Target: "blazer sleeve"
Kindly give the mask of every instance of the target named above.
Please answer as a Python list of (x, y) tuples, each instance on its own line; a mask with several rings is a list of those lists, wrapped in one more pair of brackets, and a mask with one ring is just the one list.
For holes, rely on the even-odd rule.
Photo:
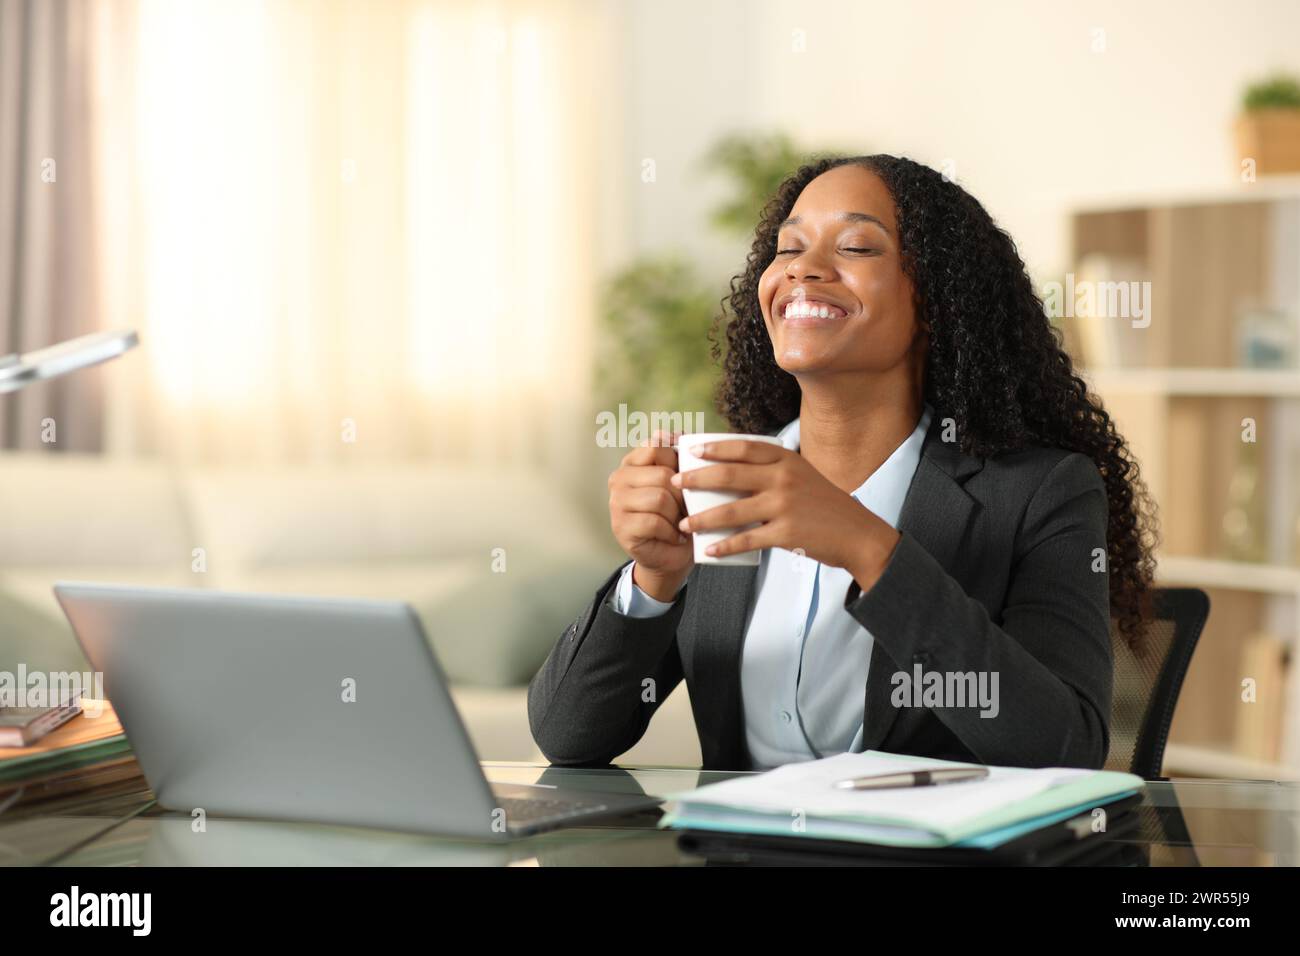
[(1059, 766), (1101, 768), (1108, 754), (1113, 665), (1110, 637), (1109, 576), (1105, 561), (1108, 502), (1100, 472), (1088, 457), (1076, 451), (1058, 461), (1030, 499), (1016, 537), (1014, 560), (1004, 605), (998, 622), (910, 535), (904, 531), (880, 579), (864, 594), (855, 581), (846, 595), (845, 608), (869, 631), (896, 665), (910, 670), (919, 662), (925, 671), (997, 674), (997, 716), (982, 717), (979, 707), (930, 709), (982, 763), (1030, 767)]
[(667, 611), (654, 617), (638, 618), (619, 613), (607, 600), (627, 562), (607, 579), (577, 619), (564, 631), (528, 688), (529, 725), (535, 742), (552, 765), (589, 766), (608, 764), (639, 741), (656, 709), (684, 677), (675, 637), (689, 591), (690, 576)]

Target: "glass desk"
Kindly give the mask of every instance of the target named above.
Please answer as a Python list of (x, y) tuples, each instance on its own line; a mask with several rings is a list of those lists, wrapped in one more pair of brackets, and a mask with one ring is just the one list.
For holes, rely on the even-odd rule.
[[(129, 865), (235, 866), (568, 865), (658, 866), (705, 865), (705, 861), (678, 848), (674, 831), (656, 829), (656, 813), (548, 833), (508, 843), (486, 843), (364, 828), (207, 817), (205, 833), (194, 833), (189, 815), (164, 811), (142, 782), (122, 793), (78, 795), (34, 809), (0, 809), (0, 865), (124, 866)], [(1143, 866), (1294, 866), (1300, 863), (1300, 785), (1290, 783), (1182, 779), (1147, 783), (1140, 832), (1122, 839), (1134, 845)], [(568, 787), (663, 796), (739, 774), (659, 767), (591, 769), (554, 768), (533, 764), (484, 762), (485, 773), (492, 782), (557, 784)]]

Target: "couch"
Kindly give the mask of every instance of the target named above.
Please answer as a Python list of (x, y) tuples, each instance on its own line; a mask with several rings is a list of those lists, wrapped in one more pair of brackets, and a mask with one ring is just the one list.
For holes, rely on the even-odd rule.
[[(57, 579), (262, 592), (407, 600), (420, 615), (476, 748), (483, 760), (542, 761), (528, 728), (526, 684), (562, 631), (623, 559), (606, 526), (598, 527), (555, 487), (530, 473), (430, 465), (180, 469), (164, 463), (92, 456), (11, 452), (0, 455), (0, 670), (84, 670), (88, 668), (50, 589)], [(642, 741), (620, 761), (699, 767), (701, 757), (684, 684), (663, 703)]]

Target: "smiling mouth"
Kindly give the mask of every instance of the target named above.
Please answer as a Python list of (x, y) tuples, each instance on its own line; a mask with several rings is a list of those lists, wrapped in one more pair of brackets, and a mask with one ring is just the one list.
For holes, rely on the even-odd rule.
[(783, 311), (782, 318), (788, 323), (799, 325), (818, 324), (823, 322), (840, 320), (846, 317), (847, 313), (840, 307), (826, 303), (802, 299), (797, 299), (787, 303)]

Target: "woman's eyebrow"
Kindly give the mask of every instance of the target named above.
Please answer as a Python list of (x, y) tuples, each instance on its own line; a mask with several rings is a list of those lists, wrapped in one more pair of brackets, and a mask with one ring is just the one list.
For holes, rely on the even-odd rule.
[[(890, 231), (883, 221), (877, 217), (861, 212), (842, 212), (836, 218), (841, 221), (852, 222), (869, 222), (875, 224), (889, 235)], [(779, 228), (796, 225), (802, 222), (802, 216), (791, 216), (781, 222)]]

